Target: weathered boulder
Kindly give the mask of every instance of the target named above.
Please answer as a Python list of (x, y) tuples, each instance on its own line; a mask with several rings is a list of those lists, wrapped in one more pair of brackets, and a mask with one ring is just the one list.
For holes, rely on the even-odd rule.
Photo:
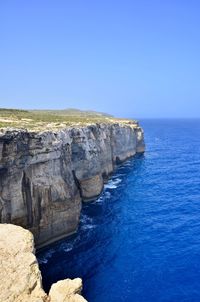
[(1, 265), (0, 274), (0, 301), (5, 302), (23, 302), (27, 301), (32, 302), (41, 302), (46, 301), (47, 296), (43, 290), (41, 284), (41, 274), (39, 270), (37, 261), (35, 255), (33, 254), (34, 248), (33, 235), (29, 231), (22, 228), (18, 226), (7, 224), (0, 224), (0, 261)]
[(79, 278), (77, 278), (73, 280), (69, 279), (62, 280), (52, 285), (49, 293), (50, 301), (53, 302), (88, 302), (79, 294), (81, 294), (82, 286), (82, 280)]
[(81, 200), (86, 201), (93, 199), (101, 193), (104, 181), (114, 169), (117, 164), (132, 156), (138, 152), (144, 152), (144, 147), (143, 132), (136, 122), (115, 121), (112, 123), (105, 124), (105, 123), (90, 125), (82, 127), (67, 128), (57, 131), (37, 132), (33, 132), (25, 130), (7, 129), (0, 129), (0, 223), (11, 223), (22, 226), (30, 230), (34, 235), (36, 245), (41, 247), (51, 242), (59, 239), (76, 231), (78, 226), (81, 207)]
[(24, 229), (21, 227), (9, 224), (0, 224), (0, 261), (1, 265), (0, 274), (0, 301), (3, 302), (88, 302), (80, 295), (82, 288), (82, 282), (79, 278), (72, 280), (68, 279), (60, 281), (55, 284), (53, 284), (50, 290), (49, 297), (42, 288), (41, 275), (36, 258), (34, 254), (34, 245), (33, 236), (29, 231)]

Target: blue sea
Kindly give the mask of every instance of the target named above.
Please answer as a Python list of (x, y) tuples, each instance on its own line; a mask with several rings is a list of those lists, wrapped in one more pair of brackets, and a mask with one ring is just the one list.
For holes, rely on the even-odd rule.
[(106, 186), (101, 197), (95, 201), (84, 205), (81, 216), (79, 231), (74, 235), (48, 247), (37, 254), (43, 277), (44, 288), (48, 290), (52, 283), (64, 278), (82, 277), (84, 286), (83, 295), (90, 302), (200, 302), (200, 120), (148, 120), (140, 121), (145, 133), (146, 151), (144, 155), (134, 157), (118, 167)]

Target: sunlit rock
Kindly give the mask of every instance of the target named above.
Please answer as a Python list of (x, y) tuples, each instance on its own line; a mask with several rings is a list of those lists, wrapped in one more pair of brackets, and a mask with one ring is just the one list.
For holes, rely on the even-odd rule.
[(41, 247), (72, 233), (77, 230), (81, 208), (81, 201), (89, 201), (95, 198), (102, 192), (104, 181), (112, 172), (116, 165), (139, 152), (144, 152), (144, 142), (142, 129), (138, 126), (137, 122), (114, 120), (114, 122), (94, 124), (82, 127), (72, 127), (62, 129), (55, 131), (49, 131), (39, 132), (27, 130), (5, 129), (0, 131), (0, 223), (11, 223), (22, 226), (30, 230), (34, 235), (36, 245)]
[(46, 294), (42, 288), (42, 284), (41, 273), (40, 273), (37, 260), (34, 254), (34, 245), (33, 236), (29, 231), (24, 229), (21, 227), (9, 224), (0, 224), (0, 261), (1, 265), (0, 274), (0, 301), (5, 302), (84, 302), (88, 302), (80, 295), (82, 288), (82, 282), (79, 278), (72, 280), (68, 279), (60, 281), (52, 285), (49, 295)]

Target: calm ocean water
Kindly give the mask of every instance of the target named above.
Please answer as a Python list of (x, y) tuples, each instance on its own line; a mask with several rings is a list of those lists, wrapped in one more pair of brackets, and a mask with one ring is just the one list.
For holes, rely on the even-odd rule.
[(43, 275), (43, 281), (46, 291), (52, 283), (67, 277), (82, 277), (84, 286), (83, 295), (91, 302), (187, 302), (200, 302), (200, 120), (146, 120), (141, 122), (145, 132), (146, 153), (130, 160), (118, 168), (106, 186), (102, 195), (98, 200), (83, 207), (79, 232), (75, 235), (51, 246), (37, 254)]

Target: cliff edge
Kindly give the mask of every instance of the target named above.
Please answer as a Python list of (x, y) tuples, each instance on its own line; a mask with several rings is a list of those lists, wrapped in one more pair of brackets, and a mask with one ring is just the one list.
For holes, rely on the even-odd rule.
[(1, 261), (0, 280), (0, 301), (5, 302), (88, 302), (80, 295), (82, 288), (82, 282), (79, 278), (72, 280), (66, 279), (53, 284), (48, 295), (47, 295), (42, 288), (41, 274), (38, 265), (37, 260), (34, 254), (34, 246), (33, 235), (28, 231), (18, 226), (7, 224), (0, 224), (0, 257)]
[(36, 246), (40, 247), (59, 239), (76, 231), (78, 226), (81, 207), (81, 201), (89, 201), (97, 197), (102, 191), (104, 182), (112, 172), (117, 164), (138, 153), (144, 152), (144, 146), (143, 131), (135, 121), (118, 121), (114, 120), (107, 123), (98, 123), (47, 131), (42, 131), (6, 128), (0, 130), (0, 222), (16, 224), (29, 229), (34, 235)]

